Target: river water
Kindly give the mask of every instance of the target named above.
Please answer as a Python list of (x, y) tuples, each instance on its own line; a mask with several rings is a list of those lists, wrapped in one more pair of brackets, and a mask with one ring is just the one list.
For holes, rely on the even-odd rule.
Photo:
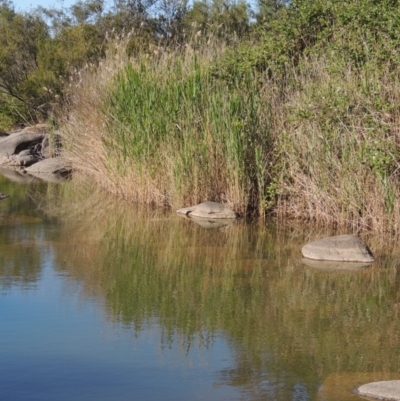
[(188, 401), (195, 400), (352, 401), (361, 399), (351, 391), (357, 386), (368, 381), (400, 378), (400, 291), (398, 275), (399, 255), (395, 241), (370, 236), (366, 238), (376, 257), (376, 263), (366, 268), (332, 269), (325, 266), (307, 266), (301, 259), (301, 246), (309, 240), (333, 233), (306, 226), (284, 225), (273, 222), (237, 222), (227, 226), (208, 228), (168, 211), (143, 209), (109, 198), (93, 189), (84, 191), (77, 184), (15, 183), (1, 176), (0, 190), (12, 196), (0, 203), (0, 401), (54, 401), (155, 400)]

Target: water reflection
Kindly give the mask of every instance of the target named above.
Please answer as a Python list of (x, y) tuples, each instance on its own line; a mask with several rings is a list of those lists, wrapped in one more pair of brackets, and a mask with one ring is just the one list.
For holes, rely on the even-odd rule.
[(180, 217), (188, 221), (192, 221), (192, 222), (201, 226), (201, 227), (209, 229), (220, 228), (229, 226), (237, 222), (233, 219), (210, 219), (195, 217), (190, 217), (182, 215), (180, 215)]
[(346, 262), (328, 261), (314, 260), (302, 258), (302, 264), (310, 268), (328, 271), (333, 272), (331, 271), (346, 272), (355, 272), (372, 266), (372, 263), (358, 262)]
[[(29, 187), (20, 183), (15, 185), (7, 179), (1, 177), (0, 182), (1, 189), (10, 194), (10, 197), (5, 199), (0, 202), (0, 252), (1, 256), (0, 271), (0, 289), (4, 290), (12, 288), (15, 285), (20, 285), (26, 288), (34, 286), (41, 276), (41, 261), (44, 255), (38, 247), (38, 240), (44, 237), (45, 233), (42, 214), (37, 211), (37, 204), (32, 198), (32, 194), (44, 193), (46, 188), (39, 186), (35, 188), (34, 186)], [(10, 174), (17, 173), (11, 170), (7, 170)]]
[[(20, 235), (25, 238), (33, 237), (36, 241), (24, 243), (12, 240), (7, 230), (2, 235), (2, 253), (9, 255), (0, 269), (0, 276), (13, 280), (35, 281), (40, 277), (40, 249), (50, 249), (54, 256), (54, 269), (74, 283), (78, 282), (82, 298), (101, 299), (105, 315), (110, 322), (121, 324), (138, 336), (156, 321), (160, 327), (158, 343), (166, 349), (174, 347), (177, 340), (184, 356), (196, 348), (209, 350), (222, 334), (234, 354), (234, 359), (228, 367), (220, 368), (214, 379), (216, 386), (227, 386), (237, 389), (245, 400), (309, 400), (344, 401), (353, 399), (348, 387), (338, 396), (328, 390), (327, 378), (338, 373), (345, 375), (374, 372), (379, 375), (399, 372), (400, 297), (396, 248), (383, 250), (380, 239), (368, 238), (378, 261), (368, 268), (353, 269), (350, 275), (330, 269), (313, 269), (302, 264), (300, 249), (309, 235), (297, 227), (284, 229), (265, 223), (247, 224), (243, 221), (214, 230), (208, 230), (169, 211), (142, 209), (107, 198), (102, 194), (79, 192), (72, 183), (61, 187), (37, 188), (30, 192), (30, 197), (41, 210), (46, 221), (59, 221), (56, 234), (43, 229), (41, 224), (22, 224), (25, 230), (34, 230)], [(319, 388), (325, 382), (323, 399)]]
[(40, 182), (40, 179), (33, 176), (25, 173), (22, 171), (17, 169), (13, 169), (5, 167), (0, 167), (0, 173), (2, 177), (5, 177), (12, 182), (18, 183), (21, 184), (28, 184), (36, 182)]
[[(165, 329), (164, 343), (177, 330), (190, 347), (190, 338), (206, 328), (210, 336), (221, 329), (225, 332), (237, 354), (236, 366), (220, 375), (221, 381), (240, 388), (253, 399), (269, 398), (273, 390), (275, 399), (291, 399), (294, 390), (299, 383), (311, 399), (315, 398), (320, 383), (332, 372), (396, 372), (399, 368), (397, 306), (399, 295), (396, 259), (385, 259), (385, 269), (379, 261), (371, 268), (358, 270), (348, 277), (330, 270), (325, 272), (311, 270), (302, 264), (299, 250), (306, 239), (304, 234), (295, 231), (279, 232), (276, 228), (258, 224), (237, 223), (222, 230), (205, 230), (168, 212), (140, 210), (129, 205), (105, 203), (88, 204), (86, 211), (71, 210), (63, 234), (66, 239), (72, 237), (71, 226), (76, 238), (93, 238), (94, 231), (99, 242), (84, 245), (65, 266), (76, 278), (84, 282), (88, 293), (99, 291), (106, 300), (106, 306), (112, 318), (140, 330), (146, 320), (155, 314)], [(383, 260), (377, 249), (378, 260)], [(75, 224), (79, 219), (78, 233)]]

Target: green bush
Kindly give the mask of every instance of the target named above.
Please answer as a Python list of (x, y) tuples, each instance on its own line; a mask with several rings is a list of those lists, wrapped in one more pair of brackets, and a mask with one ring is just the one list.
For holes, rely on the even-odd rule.
[(338, 68), (349, 63), (356, 68), (368, 68), (390, 64), (394, 70), (400, 61), (400, 8), (398, 2), (394, 0), (353, 0), (349, 1), (329, 0), (295, 0), (287, 7), (281, 7), (277, 12), (274, 19), (259, 24), (253, 28), (254, 36), (258, 38), (256, 43), (243, 43), (238, 50), (232, 50), (215, 68), (216, 75), (225, 77), (236, 76), (237, 72), (256, 71), (265, 71), (272, 77), (278, 79), (284, 75), (287, 68), (297, 65), (302, 58), (312, 55), (316, 56), (329, 55)]

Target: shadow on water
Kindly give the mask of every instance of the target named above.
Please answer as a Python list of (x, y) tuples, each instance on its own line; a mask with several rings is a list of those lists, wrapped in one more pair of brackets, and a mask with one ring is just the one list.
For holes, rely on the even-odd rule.
[[(332, 234), (324, 231), (305, 232), (304, 227), (278, 227), (272, 222), (264, 223), (237, 221), (232, 224), (209, 229), (167, 211), (141, 208), (107, 198), (94, 190), (84, 191), (73, 183), (61, 186), (40, 186), (21, 189), (17, 197), (30, 199), (49, 221), (58, 220), (61, 225), (57, 240), (42, 233), (43, 246), (51, 246), (60, 272), (82, 283), (83, 296), (96, 296), (104, 299), (105, 314), (110, 321), (122, 323), (137, 334), (155, 317), (163, 329), (159, 344), (167, 348), (178, 334), (185, 351), (191, 349), (194, 336), (202, 338), (200, 346), (205, 347), (223, 332), (235, 354), (234, 366), (221, 370), (215, 380), (215, 386), (222, 384), (237, 387), (246, 400), (307, 400), (344, 401), (354, 399), (349, 390), (366, 377), (392, 377), (400, 371), (400, 299), (398, 267), (398, 248), (384, 249), (380, 238), (368, 237), (370, 246), (377, 256), (377, 262), (366, 268), (342, 269), (316, 268), (302, 262), (300, 250), (302, 245), (312, 237)], [(25, 280), (34, 280), (40, 273), (32, 266), (40, 266), (33, 261), (23, 272), (9, 251), (9, 259), (0, 270), (0, 275), (5, 275), (5, 269), (16, 269), (15, 276)], [(3, 225), (0, 231), (2, 238), (1, 252), (16, 245)], [(26, 245), (33, 258), (41, 256), (34, 251), (40, 244)]]

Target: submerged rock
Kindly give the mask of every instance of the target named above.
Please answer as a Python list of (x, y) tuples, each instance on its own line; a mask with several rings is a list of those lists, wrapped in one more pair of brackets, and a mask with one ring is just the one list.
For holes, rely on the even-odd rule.
[(188, 217), (194, 217), (210, 219), (234, 219), (237, 217), (236, 213), (229, 208), (222, 204), (215, 202), (208, 201), (197, 205), (177, 210), (177, 213), (184, 215)]
[(339, 236), (327, 237), (306, 244), (302, 249), (302, 253), (305, 258), (316, 260), (323, 260), (349, 262), (363, 262), (370, 263), (374, 261), (372, 254), (367, 245), (356, 235), (341, 235)]
[(357, 388), (357, 394), (362, 395), (360, 396), (370, 397), (382, 400), (400, 401), (400, 380), (393, 380), (389, 381), (382, 381), (369, 383), (361, 386)]

